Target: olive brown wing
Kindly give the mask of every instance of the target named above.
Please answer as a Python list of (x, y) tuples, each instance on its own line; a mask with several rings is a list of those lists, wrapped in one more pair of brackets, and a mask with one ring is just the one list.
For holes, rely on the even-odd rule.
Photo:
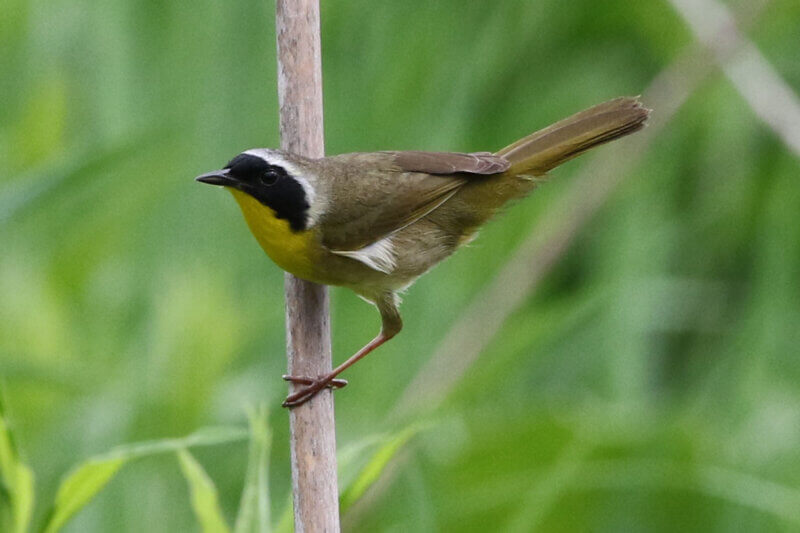
[[(443, 204), (471, 179), (478, 179), (504, 172), (510, 165), (505, 158), (487, 152), (463, 153), (408, 151), (387, 151), (383, 152), (346, 154), (327, 158), (339, 170), (332, 173), (328, 188), (329, 207), (317, 224), (323, 244), (333, 252), (352, 257), (370, 263), (358, 252), (378, 248), (375, 244), (422, 218)], [(388, 268), (376, 268), (384, 272)]]

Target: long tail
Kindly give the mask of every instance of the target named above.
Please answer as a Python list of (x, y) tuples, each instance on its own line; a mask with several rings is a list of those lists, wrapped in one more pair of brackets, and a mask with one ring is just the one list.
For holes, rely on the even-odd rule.
[(519, 140), (496, 153), (508, 159), (512, 164), (506, 175), (541, 175), (570, 159), (596, 146), (624, 136), (643, 128), (650, 111), (642, 105), (638, 98), (622, 97), (606, 102), (585, 110)]

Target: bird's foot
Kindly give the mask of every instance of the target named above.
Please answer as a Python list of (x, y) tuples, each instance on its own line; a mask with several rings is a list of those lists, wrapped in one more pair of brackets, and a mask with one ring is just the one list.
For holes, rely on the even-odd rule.
[(282, 378), (287, 381), (300, 385), (307, 385), (305, 387), (296, 392), (289, 395), (282, 404), (283, 407), (294, 407), (302, 404), (309, 400), (318, 392), (325, 388), (336, 389), (342, 388), (349, 383), (343, 379), (336, 379), (331, 376), (324, 376), (316, 379), (305, 377), (287, 375), (283, 375)]

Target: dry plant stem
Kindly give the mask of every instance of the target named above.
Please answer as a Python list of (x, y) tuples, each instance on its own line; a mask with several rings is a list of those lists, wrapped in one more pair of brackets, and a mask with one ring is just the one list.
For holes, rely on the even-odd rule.
[(771, 128), (796, 157), (800, 157), (800, 100), (789, 85), (762, 54), (759, 49), (738, 30), (735, 19), (727, 6), (717, 0), (669, 0), (674, 8), (679, 12), (693, 32), (697, 41), (711, 51), (725, 74), (758, 117)]
[[(320, 22), (318, 0), (276, 0), (276, 19), (281, 145), (283, 149), (310, 157), (324, 156), (321, 69)], [(334, 410), (332, 390), (322, 391), (309, 401), (289, 411), (292, 482), (295, 530), (299, 532), (336, 532), (340, 530), (339, 519)], [(312, 378), (328, 373), (332, 369), (328, 293), (325, 287), (304, 281), (286, 274), (286, 299), (288, 368), (289, 375)]]

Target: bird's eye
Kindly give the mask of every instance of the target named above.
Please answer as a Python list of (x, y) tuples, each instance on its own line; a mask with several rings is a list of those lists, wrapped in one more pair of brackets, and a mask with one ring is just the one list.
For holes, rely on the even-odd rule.
[(261, 183), (266, 186), (271, 186), (275, 184), (278, 179), (278, 174), (272, 170), (268, 170), (262, 174), (261, 173), (260, 179)]

